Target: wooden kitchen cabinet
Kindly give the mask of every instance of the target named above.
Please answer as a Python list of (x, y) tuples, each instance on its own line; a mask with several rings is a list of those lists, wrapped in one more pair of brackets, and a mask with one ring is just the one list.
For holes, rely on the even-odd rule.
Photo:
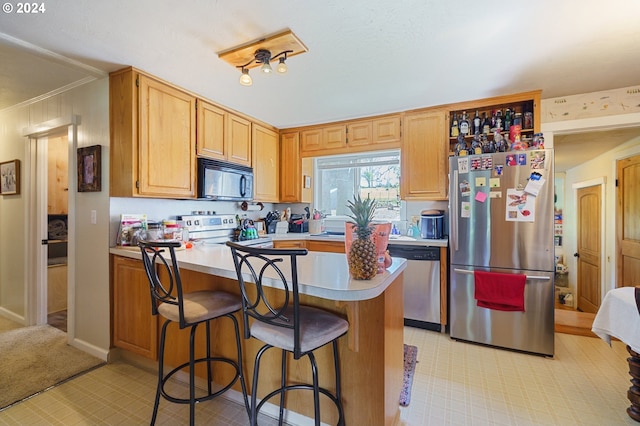
[(371, 146), (377, 149), (398, 148), (401, 140), (401, 123), (400, 114), (368, 120), (348, 122), (347, 127), (347, 144), (349, 148), (354, 147)]
[(342, 149), (346, 147), (346, 124), (339, 124), (337, 125), (330, 125), (301, 131), (301, 146), (303, 152), (332, 150), (337, 149)]
[(336, 253), (345, 253), (345, 245), (344, 241), (328, 241), (308, 240), (307, 243), (307, 248), (311, 251), (329, 252)]
[(227, 158), (230, 162), (251, 167), (252, 161), (251, 134), (251, 121), (245, 118), (229, 113), (227, 116), (227, 128), (229, 143), (229, 148)]
[[(294, 202), (313, 203), (313, 190), (312, 186), (313, 172), (313, 160), (310, 158), (301, 158), (300, 145), (300, 133), (296, 131), (292, 132), (281, 133), (280, 138), (280, 202), (285, 202), (292, 203)], [(304, 185), (308, 177), (309, 186)]]
[[(534, 134), (541, 131), (540, 99), (541, 91), (536, 91), (526, 92), (515, 94), (458, 103), (447, 105), (447, 134), (449, 155), (454, 155), (456, 145), (458, 141), (457, 136), (453, 136), (451, 130), (454, 118), (455, 117), (460, 120), (463, 113), (467, 113), (470, 126), (477, 110), (481, 118), (485, 115), (490, 118), (493, 112), (498, 110), (502, 112), (509, 108), (513, 114), (520, 113), (523, 121), (521, 131), (521, 136), (522, 140), (531, 140)], [(524, 116), (526, 112), (531, 113), (532, 126), (524, 126)], [(473, 133), (471, 130), (465, 138), (468, 147), (470, 147), (473, 140)], [(509, 139), (509, 131), (501, 131), (502, 135)], [(491, 131), (487, 137), (489, 141), (493, 140), (493, 132)]]
[(168, 84), (148, 76), (132, 68), (110, 73), (110, 130), (111, 136), (110, 155), (110, 195), (115, 197), (192, 198), (196, 197), (196, 98)]
[(447, 200), (448, 151), (447, 134), (447, 114), (446, 109), (429, 109), (405, 114), (403, 121), (403, 132), (401, 164), (401, 180), (400, 190), (402, 200)]
[(280, 171), (279, 158), (280, 145), (277, 132), (271, 129), (254, 123), (252, 127), (252, 138), (254, 165), (254, 200), (265, 202), (279, 202), (280, 198), (279, 193), (279, 175)]
[(113, 315), (112, 319), (113, 345), (119, 348), (127, 350), (153, 360), (157, 360), (158, 332), (158, 319), (152, 315), (148, 280), (141, 260), (134, 259), (117, 256), (112, 256)]
[(274, 248), (307, 248), (308, 242), (304, 240), (274, 240), (273, 242)]
[(280, 158), (281, 162), (280, 175), (280, 202), (301, 202), (302, 194), (302, 166), (300, 154), (300, 132), (290, 132), (280, 134)]
[(201, 99), (199, 98), (197, 108), (197, 155), (203, 157), (230, 162), (251, 167), (252, 144), (251, 121)]
[(225, 127), (227, 111), (202, 100), (198, 98), (197, 105), (197, 133), (196, 137), (197, 143), (197, 155), (203, 157), (219, 160), (226, 160), (227, 151), (225, 148)]

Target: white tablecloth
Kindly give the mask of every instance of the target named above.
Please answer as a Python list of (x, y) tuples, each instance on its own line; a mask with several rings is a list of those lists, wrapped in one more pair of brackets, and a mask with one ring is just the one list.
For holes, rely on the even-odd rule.
[(629, 346), (636, 352), (640, 354), (640, 315), (636, 306), (634, 287), (623, 287), (608, 291), (595, 317), (592, 327), (592, 331), (611, 346), (611, 337), (615, 337)]

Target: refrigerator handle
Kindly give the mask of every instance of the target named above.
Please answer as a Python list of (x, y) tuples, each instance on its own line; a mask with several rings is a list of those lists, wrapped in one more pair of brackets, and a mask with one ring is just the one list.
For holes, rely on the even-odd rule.
[(459, 214), (458, 210), (459, 206), (458, 197), (459, 195), (458, 170), (453, 170), (453, 185), (450, 192), (451, 205), (450, 210), (450, 227), (452, 250), (455, 253), (458, 249), (458, 232)]
[[(551, 278), (547, 276), (534, 276), (526, 275), (526, 279), (529, 280), (550, 280)], [(474, 270), (466, 270), (454, 268), (454, 272), (470, 275), (474, 274)]]

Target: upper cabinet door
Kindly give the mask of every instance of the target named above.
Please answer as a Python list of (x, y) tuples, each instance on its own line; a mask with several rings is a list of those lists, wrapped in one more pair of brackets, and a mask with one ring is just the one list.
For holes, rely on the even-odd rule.
[(228, 160), (237, 164), (245, 165), (251, 167), (252, 163), (251, 136), (251, 122), (248, 120), (238, 116), (228, 113), (227, 116), (227, 143), (226, 147)]
[(348, 142), (348, 146), (367, 145), (371, 143), (372, 137), (372, 129), (373, 129), (371, 121), (365, 121), (361, 122), (356, 122), (347, 124)]
[(145, 196), (157, 196), (196, 197), (196, 157), (195, 153), (196, 139), (196, 102), (195, 97), (143, 75), (139, 75), (139, 121), (138, 194)]
[(373, 144), (400, 143), (401, 135), (401, 129), (400, 131), (401, 122), (399, 115), (372, 120), (373, 134)]
[(336, 126), (323, 127), (323, 149), (344, 148), (346, 145), (346, 125), (336, 125)]
[(275, 131), (254, 123), (252, 127), (253, 138), (254, 178), (254, 198), (257, 201), (270, 202), (279, 202), (279, 146), (278, 135)]
[(226, 111), (203, 101), (199, 100), (198, 105), (197, 142), (197, 155), (209, 158), (221, 160), (225, 160), (225, 127)]
[(300, 143), (299, 132), (281, 133), (280, 178), (280, 202), (301, 202), (302, 184), (302, 175), (300, 151)]
[(446, 110), (435, 110), (417, 113), (407, 114), (404, 119), (404, 130), (401, 160), (401, 199), (406, 200), (443, 200), (447, 198), (447, 156), (448, 150), (446, 134)]

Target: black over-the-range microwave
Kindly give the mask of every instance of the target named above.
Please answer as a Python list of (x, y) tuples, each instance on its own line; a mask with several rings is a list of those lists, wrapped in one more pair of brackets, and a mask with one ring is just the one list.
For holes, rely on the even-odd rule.
[(202, 158), (198, 158), (198, 198), (204, 199), (226, 201), (251, 201), (253, 198), (253, 169), (249, 167), (234, 164), (220, 161)]

